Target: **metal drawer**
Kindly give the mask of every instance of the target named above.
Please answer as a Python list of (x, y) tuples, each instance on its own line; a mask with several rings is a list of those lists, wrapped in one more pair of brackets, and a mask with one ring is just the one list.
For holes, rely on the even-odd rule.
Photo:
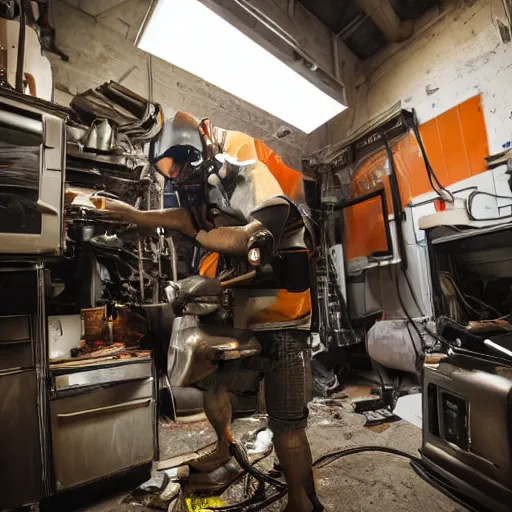
[(30, 315), (16, 315), (14, 316), (4, 316), (0, 317), (0, 372), (18, 368), (26, 368), (33, 367), (34, 363), (31, 330), (31, 319)]
[(100, 389), (96, 388), (79, 395), (50, 401), (54, 465), (57, 490), (69, 489), (153, 460), (153, 383), (151, 378), (140, 381), (123, 383)]
[(29, 315), (13, 315), (9, 316), (0, 316), (0, 343), (12, 343), (31, 340), (31, 320)]
[(114, 366), (106, 368), (90, 369), (85, 369), (82, 371), (76, 371), (62, 375), (55, 376), (55, 388), (57, 392), (80, 387), (88, 387), (97, 386), (113, 382), (118, 382), (138, 380), (151, 377), (152, 371), (152, 364), (150, 360), (149, 362), (117, 364)]

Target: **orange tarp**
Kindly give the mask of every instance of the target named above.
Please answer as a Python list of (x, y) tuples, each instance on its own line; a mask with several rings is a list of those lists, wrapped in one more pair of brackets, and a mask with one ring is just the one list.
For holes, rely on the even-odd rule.
[(303, 177), (301, 173), (287, 166), (278, 155), (259, 140), (255, 140), (255, 145), (258, 159), (267, 166), (278, 182), (283, 190), (284, 195), (296, 202), (304, 202), (304, 196)]

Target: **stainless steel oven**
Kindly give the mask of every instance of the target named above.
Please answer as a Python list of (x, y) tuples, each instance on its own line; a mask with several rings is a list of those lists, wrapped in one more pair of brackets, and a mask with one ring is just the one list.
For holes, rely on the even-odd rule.
[(8, 255), (46, 254), (59, 255), (63, 247), (63, 200), (65, 173), (65, 130), (64, 119), (55, 112), (45, 109), (43, 103), (34, 101), (34, 105), (24, 98), (19, 98), (11, 92), (0, 92), (0, 252)]
[(102, 364), (93, 363), (72, 369), (52, 370), (53, 393), (50, 402), (51, 427), (53, 451), (53, 463), (55, 478), (55, 490), (59, 492), (89, 483), (152, 462), (154, 455), (154, 437), (156, 424), (154, 394), (154, 385), (151, 360), (147, 358), (133, 361), (128, 360)]

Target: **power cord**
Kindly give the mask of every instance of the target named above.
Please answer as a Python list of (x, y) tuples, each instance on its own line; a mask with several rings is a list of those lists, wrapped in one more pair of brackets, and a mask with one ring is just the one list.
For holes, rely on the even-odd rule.
[[(461, 498), (461, 494), (456, 488), (441, 480), (431, 472), (420, 458), (403, 451), (394, 448), (383, 446), (358, 446), (360, 447), (347, 448), (329, 453), (320, 457), (313, 462), (313, 468), (323, 468), (344, 457), (356, 454), (374, 452), (387, 454), (405, 458), (409, 460), (412, 467), (416, 474), (440, 492), (458, 504), (472, 512), (482, 512), (482, 508), (475, 508)], [(259, 482), (265, 482), (276, 488), (278, 492), (263, 501), (256, 502), (256, 495), (241, 503), (229, 506), (211, 508), (212, 511), (223, 512), (256, 512), (264, 509), (287, 494), (287, 488), (286, 484), (257, 469), (249, 464), (247, 458), (238, 452), (237, 448), (233, 447), (236, 460), (248, 474), (252, 476)]]
[[(433, 190), (445, 201), (451, 203), (455, 202), (453, 194), (442, 185), (434, 171), (427, 155), (419, 129), (416, 112), (417, 111), (413, 110), (413, 118), (412, 129), (419, 146), (425, 164), (430, 185)], [(408, 121), (406, 118), (406, 124), (410, 126)]]

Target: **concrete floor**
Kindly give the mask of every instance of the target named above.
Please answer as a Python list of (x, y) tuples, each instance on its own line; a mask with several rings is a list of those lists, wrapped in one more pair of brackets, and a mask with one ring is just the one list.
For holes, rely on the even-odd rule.
[[(407, 460), (382, 453), (369, 453), (349, 456), (337, 461), (318, 471), (318, 492), (327, 512), (383, 512), (387, 511), (428, 512), (464, 512), (463, 508), (454, 503), (419, 478), (410, 467)], [(352, 412), (351, 399), (343, 399), (339, 405), (329, 406), (315, 402), (310, 405), (311, 416), (308, 432), (314, 458), (339, 449), (358, 446), (375, 445), (392, 447), (417, 455), (421, 442), (421, 430), (403, 421), (394, 422), (371, 430), (363, 426), (365, 418)], [(214, 439), (208, 424), (203, 421), (179, 429), (162, 426), (160, 430), (162, 455), (174, 455), (196, 446), (199, 441), (204, 445)], [(118, 496), (86, 510), (94, 512), (145, 512), (151, 509), (119, 503), (123, 497)], [(242, 484), (236, 484), (222, 496), (226, 502), (235, 503), (242, 500)], [(273, 463), (272, 455), (259, 464), (267, 470)], [(268, 507), (268, 512), (277, 512), (282, 509), (283, 503)]]

